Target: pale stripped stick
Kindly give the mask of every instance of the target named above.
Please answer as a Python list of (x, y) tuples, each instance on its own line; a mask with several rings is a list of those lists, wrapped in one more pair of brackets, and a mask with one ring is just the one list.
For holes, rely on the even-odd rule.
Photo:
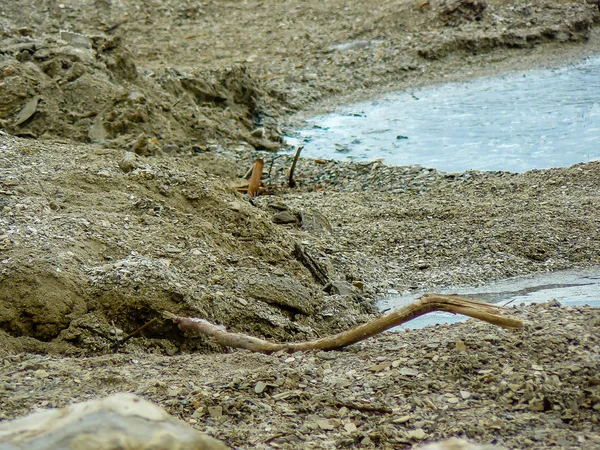
[(475, 301), (454, 295), (426, 294), (414, 303), (401, 308), (344, 332), (312, 341), (293, 343), (274, 343), (244, 334), (227, 332), (225, 327), (212, 324), (205, 320), (177, 316), (165, 311), (164, 316), (176, 322), (181, 330), (193, 334), (205, 334), (215, 339), (219, 344), (230, 347), (247, 349), (255, 352), (270, 353), (283, 350), (292, 353), (298, 351), (339, 349), (376, 335), (384, 331), (428, 313), (436, 311), (441, 311), (466, 315), (505, 328), (520, 328), (524, 326), (523, 321), (498, 314), (503, 307)]

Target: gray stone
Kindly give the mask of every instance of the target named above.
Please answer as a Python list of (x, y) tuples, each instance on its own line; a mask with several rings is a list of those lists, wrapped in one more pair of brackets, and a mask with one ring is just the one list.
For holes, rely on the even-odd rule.
[(0, 424), (0, 450), (16, 450), (25, 448), (32, 450), (90, 449), (105, 450), (120, 448), (139, 450), (150, 448), (157, 450), (224, 450), (228, 447), (217, 440), (195, 430), (170, 415), (156, 405), (134, 395), (121, 393), (97, 400), (74, 404), (61, 409), (45, 410), (24, 417)]
[(244, 287), (244, 291), (246, 295), (258, 300), (268, 303), (294, 309), (304, 314), (311, 315), (314, 313), (314, 307), (311, 300), (311, 292), (306, 287), (296, 280), (290, 278), (274, 277), (268, 276), (253, 280)]
[(295, 224), (297, 221), (296, 217), (289, 212), (287, 211), (281, 211), (273, 216), (273, 222), (277, 224)]

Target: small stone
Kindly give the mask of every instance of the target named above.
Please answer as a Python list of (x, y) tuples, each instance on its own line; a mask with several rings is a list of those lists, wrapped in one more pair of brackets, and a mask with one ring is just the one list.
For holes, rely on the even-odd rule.
[(101, 169), (101, 170), (97, 172), (97, 175), (105, 178), (109, 178), (111, 177), (111, 173), (109, 169)]
[(14, 66), (10, 65), (6, 67), (5, 67), (3, 71), (3, 76), (5, 77), (9, 77), (14, 75), (17, 74), (18, 71), (17, 70)]
[(411, 368), (404, 367), (399, 370), (399, 374), (401, 375), (408, 376), (417, 376), (419, 375), (419, 371), (416, 370)]
[(353, 286), (350, 284), (342, 280), (336, 280), (331, 282), (331, 293), (336, 294), (348, 296), (348, 295), (352, 295), (353, 291)]
[(542, 412), (545, 410), (544, 406), (544, 402), (542, 398), (538, 399), (533, 399), (529, 402), (528, 406), (529, 410), (538, 412)]
[(37, 108), (40, 98), (39, 96), (34, 96), (30, 101), (26, 103), (22, 110), (18, 113), (17, 119), (14, 125), (17, 126), (22, 124), (29, 120), (35, 113), (37, 110)]
[(49, 374), (48, 373), (46, 370), (41, 369), (34, 371), (34, 376), (38, 378), (47, 378)]
[(119, 167), (125, 172), (130, 172), (137, 168), (138, 168), (137, 158), (134, 152), (125, 151), (122, 159), (119, 163)]
[(326, 419), (321, 419), (323, 420), (317, 420), (316, 422), (319, 428), (325, 431), (330, 431), (335, 429), (334, 425), (330, 423), (330, 421)]
[(329, 360), (333, 360), (337, 358), (338, 354), (337, 352), (333, 351), (320, 351), (315, 355), (320, 359)]
[(292, 224), (297, 222), (297, 219), (292, 214), (287, 211), (282, 211), (274, 215), (272, 219), (274, 223), (279, 224)]
[(23, 36), (32, 36), (34, 35), (34, 31), (32, 28), (28, 27), (22, 27), (17, 30), (20, 35)]
[(65, 81), (70, 82), (74, 81), (86, 73), (86, 69), (84, 65), (83, 64), (79, 62), (75, 62), (68, 71), (65, 75)]
[(420, 429), (411, 430), (407, 432), (407, 436), (412, 439), (419, 440), (423, 440), (426, 436), (426, 434), (424, 430), (419, 428)]
[(465, 352), (467, 349), (466, 344), (461, 340), (457, 340), (455, 344), (456, 345), (456, 349), (460, 352)]
[(264, 137), (265, 133), (265, 129), (263, 128), (258, 128), (254, 130), (249, 134), (253, 137), (260, 138)]
[(168, 390), (167, 388), (166, 395), (169, 397), (177, 397), (179, 394), (181, 390), (178, 388), (169, 388)]
[(218, 406), (214, 407), (208, 407), (208, 411), (210, 416), (215, 419), (218, 419), (222, 417), (223, 413), (223, 411), (222, 406)]
[(372, 372), (379, 372), (387, 369), (391, 367), (391, 363), (388, 362), (388, 363), (377, 364), (369, 367), (368, 370)]
[(466, 391), (460, 391), (460, 394), (462, 398), (466, 400), (467, 399), (471, 398), (472, 394), (470, 392)]
[(427, 263), (423, 261), (418, 261), (416, 265), (417, 269), (422, 270), (424, 270), (430, 267), (431, 266)]
[(355, 424), (351, 422), (346, 422), (344, 425), (345, 432), (352, 433), (358, 430)]
[(257, 382), (257, 383), (254, 388), (254, 392), (257, 394), (261, 394), (266, 388), (266, 383), (262, 381)]
[(412, 416), (410, 415), (406, 415), (393, 420), (392, 419), (392, 423), (399, 424), (403, 424), (411, 420)]
[[(88, 136), (92, 142), (102, 142), (106, 140), (108, 135), (106, 130), (104, 126), (102, 117), (98, 115), (95, 118), (88, 132)], [(131, 170), (126, 170), (122, 167), (121, 168), (127, 172)]]
[(60, 38), (65, 41), (70, 45), (76, 47), (89, 49), (92, 45), (92, 41), (89, 37), (77, 33), (66, 31), (60, 31)]
[(353, 280), (352, 285), (361, 291), (364, 289), (364, 283), (361, 281), (354, 281)]

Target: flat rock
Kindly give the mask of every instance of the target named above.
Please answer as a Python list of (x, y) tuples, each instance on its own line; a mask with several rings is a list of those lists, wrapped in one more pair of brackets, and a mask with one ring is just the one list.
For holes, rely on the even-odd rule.
[(314, 307), (311, 301), (311, 295), (310, 290), (296, 280), (290, 278), (272, 277), (267, 276), (253, 280), (245, 286), (244, 290), (246, 295), (267, 303), (295, 309), (304, 314), (311, 315), (314, 313)]
[(104, 450), (119, 448), (126, 448), (130, 450), (140, 450), (150, 448), (157, 450), (223, 450), (228, 448), (223, 443), (191, 428), (179, 420), (172, 417), (156, 405), (134, 395), (121, 393), (97, 400), (73, 404), (65, 408), (41, 411), (0, 425), (0, 450), (14, 450), (26, 448), (30, 450), (55, 450), (85, 448)]

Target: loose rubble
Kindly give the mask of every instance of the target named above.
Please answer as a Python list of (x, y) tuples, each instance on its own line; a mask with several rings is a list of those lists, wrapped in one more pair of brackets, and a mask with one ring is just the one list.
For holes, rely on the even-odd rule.
[[(136, 331), (166, 311), (206, 319), (230, 329), (277, 341), (307, 340), (346, 329), (375, 316), (374, 300), (385, 293), (473, 284), (520, 274), (600, 264), (600, 162), (521, 174), (472, 172), (448, 174), (421, 167), (388, 167), (380, 161), (358, 164), (300, 158), (294, 174), (296, 188), (289, 188), (287, 171), (292, 163), (281, 137), (305, 116), (386, 91), (544, 65), (560, 65), (600, 51), (599, 12), (595, 1), (403, 0), (396, 2), (237, 2), (135, 1), (130, 2), (33, 1), (4, 4), (0, 17), (0, 323), (0, 420), (6, 421), (40, 408), (56, 408), (126, 390), (151, 400), (194, 427), (238, 448), (410, 447), (452, 437), (509, 448), (596, 448), (598, 443), (597, 309), (533, 306), (518, 311), (533, 327), (514, 335), (473, 323), (382, 336), (342, 352), (264, 356), (226, 350), (207, 339), (185, 336), (172, 324), (157, 319), (136, 335)], [(249, 185), (244, 176), (257, 158), (264, 159), (264, 194), (251, 198), (237, 190)], [(294, 251), (299, 245), (319, 268), (320, 281)]]
[(511, 313), (531, 324), (526, 330), (507, 331), (473, 320), (451, 326), (441, 325), (399, 333), (388, 333), (340, 351), (330, 352), (262, 355), (239, 351), (227, 354), (188, 354), (169, 356), (131, 353), (90, 357), (57, 357), (28, 354), (3, 354), (0, 364), (0, 415), (5, 420), (38, 408), (61, 407), (73, 401), (85, 401), (117, 392), (132, 392), (162, 406), (170, 414), (236, 448), (408, 448), (419, 443), (443, 440), (452, 436), (500, 448), (600, 448), (598, 428), (600, 401), (600, 310), (588, 307), (562, 307), (554, 302), (511, 309)]

